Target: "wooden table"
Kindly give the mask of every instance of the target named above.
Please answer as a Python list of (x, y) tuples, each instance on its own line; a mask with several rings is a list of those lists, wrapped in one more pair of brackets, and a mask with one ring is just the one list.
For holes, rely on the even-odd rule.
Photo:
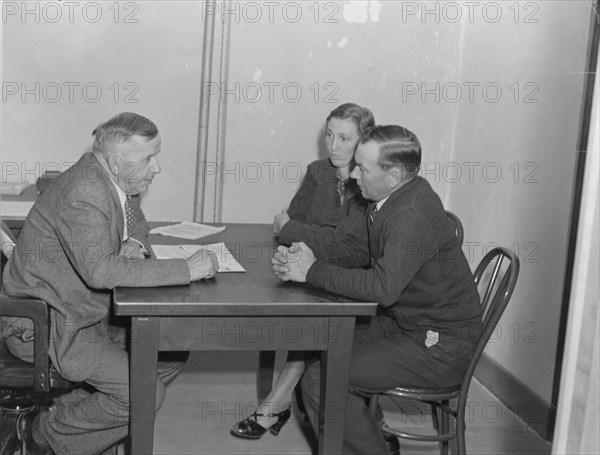
[[(356, 316), (375, 315), (377, 303), (361, 302), (322, 291), (305, 284), (280, 282), (272, 273), (270, 260), (278, 246), (270, 225), (228, 224), (225, 232), (201, 239), (201, 243), (225, 242), (228, 248), (245, 269), (247, 273), (220, 273), (212, 280), (197, 282), (187, 286), (147, 288), (117, 288), (114, 292), (115, 314), (132, 318), (132, 330), (130, 360), (130, 398), (132, 413), (130, 420), (131, 449), (134, 454), (152, 454), (153, 446), (155, 394), (148, 391), (154, 390), (156, 382), (157, 354), (159, 350), (243, 350), (267, 351), (286, 350), (309, 350), (322, 351), (322, 375), (319, 443), (318, 454), (341, 454), (352, 343)], [(155, 237), (153, 243), (191, 243), (183, 240)]]

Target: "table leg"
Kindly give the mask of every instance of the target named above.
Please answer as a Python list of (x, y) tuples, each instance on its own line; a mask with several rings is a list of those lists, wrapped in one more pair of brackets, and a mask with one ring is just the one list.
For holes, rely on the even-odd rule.
[(154, 425), (155, 419), (156, 378), (158, 354), (159, 330), (159, 318), (132, 317), (132, 334), (130, 344), (130, 424), (131, 450), (132, 454), (149, 455), (153, 452)]
[(272, 389), (276, 351), (259, 351), (259, 365), (257, 381), (257, 394), (259, 403), (262, 403)]
[(318, 454), (324, 454), (339, 455), (342, 451), (342, 447), (346, 412), (348, 388), (355, 321), (355, 317), (331, 317), (329, 324), (328, 350), (323, 353), (321, 363), (321, 394), (319, 432), (319, 441)]

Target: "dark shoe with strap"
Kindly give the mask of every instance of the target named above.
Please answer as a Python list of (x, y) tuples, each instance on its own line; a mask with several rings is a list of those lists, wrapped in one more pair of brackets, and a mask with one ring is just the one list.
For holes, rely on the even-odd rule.
[(264, 416), (263, 414), (255, 413), (240, 422), (236, 423), (232, 429), (231, 434), (237, 437), (248, 439), (260, 439), (268, 429), (273, 435), (277, 436), (283, 426), (289, 419), (291, 415), (291, 407), (289, 407), (280, 413), (267, 415), (271, 418), (277, 417), (277, 421), (267, 429), (257, 422), (257, 417)]
[(397, 437), (393, 435), (385, 433), (382, 433), (389, 453), (392, 455), (400, 455), (400, 446), (399, 441)]

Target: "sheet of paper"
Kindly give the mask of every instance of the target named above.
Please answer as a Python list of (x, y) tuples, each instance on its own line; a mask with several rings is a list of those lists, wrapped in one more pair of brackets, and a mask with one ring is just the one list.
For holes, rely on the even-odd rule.
[(223, 242), (218, 243), (203, 245), (188, 244), (182, 245), (152, 245), (155, 255), (160, 259), (170, 259), (175, 258), (186, 259), (200, 249), (205, 249), (208, 251), (214, 252), (219, 263), (219, 268), (218, 272), (245, 272), (245, 270), (234, 257)]
[(0, 193), (8, 195), (20, 195), (26, 188), (30, 186), (30, 182), (26, 181), (22, 182), (0, 182)]
[(4, 218), (26, 218), (28, 214), (33, 206), (35, 201), (18, 201), (2, 200), (0, 203), (0, 216)]
[(181, 223), (153, 228), (150, 232), (152, 234), (158, 234), (191, 240), (194, 240), (221, 232), (225, 230), (226, 226), (219, 226), (217, 227), (186, 221), (181, 222)]

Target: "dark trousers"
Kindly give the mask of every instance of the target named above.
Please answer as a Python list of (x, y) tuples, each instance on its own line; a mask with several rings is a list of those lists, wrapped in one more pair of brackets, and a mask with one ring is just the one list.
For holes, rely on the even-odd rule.
[[(367, 323), (357, 323), (355, 334), (351, 365), (343, 449), (344, 454), (378, 455), (387, 453), (386, 446), (376, 418), (370, 413), (366, 397), (375, 392), (379, 392), (399, 385), (438, 386), (450, 386), (460, 383), (474, 346), (469, 340), (440, 334), (438, 343), (428, 348), (425, 344), (425, 340), (406, 333), (388, 316), (382, 315), (371, 318)], [(318, 435), (320, 383), (320, 362), (315, 362), (308, 367), (302, 379), (302, 395), (308, 416), (315, 431)], [(340, 418), (329, 411), (324, 418)]]
[[(136, 406), (129, 407), (129, 357), (126, 348), (126, 328), (110, 326), (112, 342), (105, 345), (96, 368), (85, 382), (86, 386), (72, 391), (55, 399), (55, 404), (49, 409), (39, 414), (34, 423), (34, 432), (44, 438), (56, 454), (67, 455), (91, 455), (100, 454), (117, 443), (128, 435), (130, 414), (135, 419)], [(166, 393), (165, 386), (178, 374), (189, 356), (189, 352), (161, 352), (158, 359), (156, 393), (156, 411), (162, 406)], [(12, 350), (21, 354), (26, 358), (32, 356), (33, 343), (29, 341), (16, 347), (12, 346)], [(16, 344), (20, 340), (12, 340), (12, 345)]]

